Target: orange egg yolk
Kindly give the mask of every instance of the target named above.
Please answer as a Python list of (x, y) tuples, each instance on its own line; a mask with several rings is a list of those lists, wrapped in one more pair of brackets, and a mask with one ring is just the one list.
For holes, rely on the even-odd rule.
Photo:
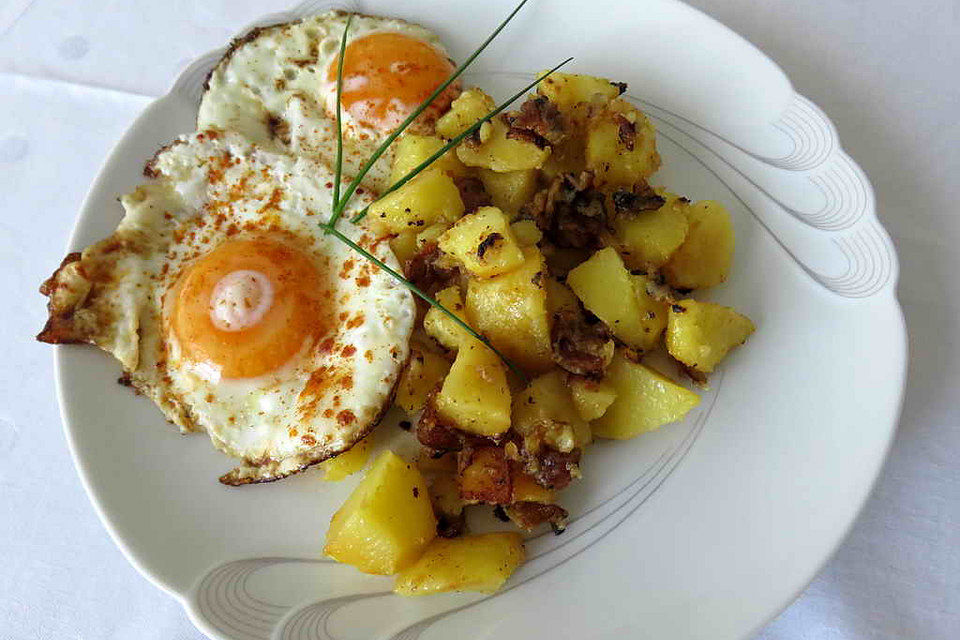
[(331, 314), (323, 297), (325, 282), (314, 260), (295, 247), (277, 240), (260, 238), (231, 240), (192, 262), (180, 277), (168, 302), (168, 322), (186, 358), (194, 362), (212, 365), (226, 378), (251, 378), (275, 371), (291, 360), (305, 345), (326, 331)]
[[(342, 107), (357, 121), (363, 125), (385, 132), (393, 130), (453, 72), (454, 67), (448, 59), (432, 46), (418, 39), (396, 33), (376, 33), (353, 40), (345, 49), (341, 101)], [(452, 85), (435, 99), (425, 115), (435, 117), (447, 109), (460, 90)], [(328, 81), (336, 83), (338, 58), (328, 67)]]

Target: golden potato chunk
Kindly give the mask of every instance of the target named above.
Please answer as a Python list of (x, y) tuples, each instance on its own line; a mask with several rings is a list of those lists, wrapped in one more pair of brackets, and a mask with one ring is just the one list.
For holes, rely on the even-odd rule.
[(535, 479), (523, 472), (519, 470), (519, 464), (511, 468), (511, 472), (512, 484), (511, 489), (512, 493), (510, 502), (514, 503), (519, 502), (534, 502), (544, 504), (553, 504), (555, 501), (555, 494), (554, 490), (546, 488), (537, 483)]
[(561, 452), (568, 452), (576, 448), (583, 448), (592, 441), (590, 427), (580, 415), (565, 381), (564, 375), (555, 369), (532, 380), (528, 386), (513, 399), (513, 428), (526, 439), (542, 442)]
[[(452, 350), (457, 350), (464, 339), (473, 339), (469, 332), (440, 310), (431, 306), (424, 317), (423, 326), (425, 332), (446, 348)], [(466, 312), (459, 287), (453, 286), (439, 291), (434, 297), (438, 303), (461, 319), (466, 321)]]
[(672, 356), (692, 369), (704, 373), (710, 373), (731, 349), (744, 343), (747, 337), (753, 333), (755, 328), (751, 320), (731, 308), (712, 303), (685, 299), (673, 305), (670, 309), (666, 342), (668, 351)]
[(617, 338), (627, 345), (639, 349), (648, 349), (651, 345), (651, 329), (645, 322), (645, 316), (638, 302), (633, 279), (615, 250), (608, 247), (594, 253), (589, 259), (570, 271), (567, 277), (567, 283), (586, 308), (603, 321)]
[(713, 286), (725, 281), (731, 268), (734, 246), (734, 231), (729, 213), (720, 203), (713, 201), (701, 201), (681, 207), (689, 222), (689, 229), (685, 240), (663, 267), (662, 271), (667, 281), (671, 286), (681, 289), (693, 289)]
[[(391, 169), (390, 179), (392, 184), (403, 178), (409, 173), (441, 149), (445, 143), (441, 138), (434, 136), (423, 136), (406, 133), (394, 143), (395, 149), (395, 154)], [(459, 160), (456, 155), (455, 149), (451, 149), (435, 160), (428, 167), (441, 170), (452, 177), (466, 176), (468, 170)]]
[(507, 273), (523, 264), (524, 256), (510, 227), (509, 218), (497, 207), (481, 207), (474, 213), (465, 215), (438, 238), (438, 247), (445, 253), (456, 259), (474, 277), (485, 278)]
[(598, 183), (630, 187), (654, 173), (660, 167), (660, 157), (656, 149), (656, 138), (653, 126), (643, 113), (620, 98), (610, 101), (607, 109), (599, 110), (591, 116), (587, 124), (588, 130), (585, 151), (586, 167), (594, 172)]
[(459, 218), (464, 213), (464, 206), (458, 189), (452, 178), (439, 169), (430, 169), (422, 173), (402, 187), (371, 204), (366, 218), (367, 224), (376, 232), (384, 234), (394, 234), (442, 221), (451, 222)]
[(523, 264), (509, 273), (483, 280), (471, 279), (468, 284), (466, 299), (467, 314), (474, 328), (485, 336), (510, 359), (525, 370), (533, 372), (547, 371), (552, 365), (552, 355), (550, 337), (550, 327), (546, 307), (545, 268), (542, 256), (535, 247), (522, 248), (525, 259)]
[(609, 383), (572, 375), (568, 382), (573, 403), (580, 417), (584, 420), (589, 422), (601, 417), (617, 397), (616, 389)]
[(368, 435), (345, 452), (323, 462), (317, 467), (323, 471), (323, 480), (331, 482), (340, 481), (362, 469), (367, 464), (372, 447), (373, 436)]
[(458, 454), (460, 468), (457, 475), (460, 498), (468, 503), (508, 504), (512, 495), (511, 469), (503, 448), (495, 445), (466, 448)]
[(546, 280), (547, 300), (547, 304), (548, 312), (552, 318), (555, 313), (564, 310), (579, 311), (580, 307), (578, 299), (571, 289), (565, 284), (560, 282), (555, 278), (549, 276)]
[(643, 348), (647, 350), (651, 349), (658, 343), (659, 339), (667, 325), (667, 318), (669, 305), (654, 296), (655, 283), (646, 275), (631, 275), (642, 325), (645, 333)]
[(479, 177), (493, 204), (511, 216), (516, 216), (522, 206), (531, 201), (538, 187), (537, 170), (498, 172), (482, 168), (479, 171)]
[(506, 431), (510, 426), (510, 392), (507, 384), (505, 367), (497, 355), (485, 345), (473, 338), (461, 343), (456, 359), (435, 399), (436, 407), (440, 416), (453, 424), (460, 430), (484, 436), (497, 435)]
[(606, 381), (616, 390), (617, 397), (602, 416), (591, 424), (595, 436), (614, 439), (628, 439), (657, 428), (665, 424), (683, 419), (689, 411), (699, 403), (699, 395), (673, 382), (661, 374), (641, 364), (630, 361), (619, 350), (608, 369)]
[(519, 220), (511, 224), (510, 227), (518, 243), (522, 247), (529, 247), (536, 246), (542, 238), (542, 233), (539, 229), (534, 221), (530, 220)]
[(479, 130), (481, 143), (476, 145), (466, 140), (457, 147), (457, 155), (461, 162), (468, 167), (482, 167), (497, 172), (513, 172), (541, 168), (550, 154), (550, 146), (540, 148), (534, 143), (507, 137), (509, 126), (497, 117), (483, 124)]
[(392, 574), (412, 564), (436, 535), (436, 523), (425, 480), (415, 466), (409, 464), (392, 452), (386, 451), (378, 457), (364, 478), (333, 517), (327, 534), (324, 554), (340, 562), (352, 565), (363, 572), (384, 575)]
[(581, 102), (600, 104), (605, 103), (621, 95), (625, 86), (606, 79), (587, 75), (560, 73), (555, 72), (539, 82), (537, 89), (538, 93), (545, 96), (562, 110), (567, 109)]
[(614, 225), (620, 245), (620, 251), (625, 263), (632, 269), (648, 269), (661, 267), (685, 241), (689, 226), (686, 215), (681, 211), (684, 205), (677, 196), (665, 193), (666, 201), (661, 208), (653, 211), (644, 211), (632, 216), (621, 216), (617, 218)]
[(417, 242), (417, 233), (412, 231), (406, 231), (399, 234), (390, 240), (390, 247), (401, 266), (402, 266), (417, 253), (418, 249)]
[(464, 91), (452, 102), (450, 109), (446, 114), (439, 118), (436, 124), (436, 132), (445, 138), (454, 138), (497, 107), (491, 97), (478, 88), (472, 88)]
[(437, 388), (450, 369), (450, 363), (440, 355), (426, 349), (422, 345), (414, 344), (411, 348), (411, 353), (409, 361), (400, 377), (395, 398), (395, 404), (400, 407), (410, 416), (422, 411), (426, 403), (428, 395)]
[(417, 562), (403, 571), (397, 576), (394, 588), (395, 593), (406, 596), (412, 596), (453, 591), (471, 591), (489, 594), (495, 592), (523, 562), (525, 557), (522, 536), (515, 532), (496, 532), (449, 539), (436, 539), (426, 550)]
[(416, 247), (417, 251), (421, 250), (428, 244), (437, 242), (439, 238), (452, 224), (448, 221), (442, 221), (428, 226), (417, 233), (416, 238)]

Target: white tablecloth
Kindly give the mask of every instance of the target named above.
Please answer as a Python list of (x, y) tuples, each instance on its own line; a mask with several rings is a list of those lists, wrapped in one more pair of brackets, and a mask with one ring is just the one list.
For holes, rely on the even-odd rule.
[[(960, 4), (955, 0), (828, 2), (821, 0), (698, 0), (694, 3), (752, 41), (783, 66), (800, 92), (819, 104), (835, 122), (847, 151), (865, 168), (876, 189), (880, 215), (897, 244), (902, 266), (900, 292), (910, 331), (909, 385), (900, 429), (889, 461), (872, 497), (844, 545), (802, 597), (760, 633), (765, 640), (901, 639), (954, 640), (960, 637), (960, 343), (956, 278), (960, 272), (960, 38)], [(161, 2), (6, 0), (0, 4), (0, 183), (4, 204), (0, 224), (0, 290), (5, 300), (0, 327), (0, 638), (129, 638), (200, 639), (177, 604), (139, 576), (110, 541), (83, 492), (66, 450), (55, 400), (50, 349), (31, 340), (46, 316), (36, 286), (59, 261), (81, 200), (108, 151), (135, 116), (165, 89), (189, 59), (218, 45), (255, 17), (287, 6), (290, 0), (168, 0)]]

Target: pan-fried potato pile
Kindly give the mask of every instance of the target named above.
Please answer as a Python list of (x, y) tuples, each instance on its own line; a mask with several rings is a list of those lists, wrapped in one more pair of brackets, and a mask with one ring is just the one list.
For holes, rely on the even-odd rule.
[[(366, 223), (390, 239), (408, 278), (477, 330), (529, 376), (525, 381), (514, 375), (494, 353), (442, 313), (423, 305), (409, 363), (399, 385), (395, 403), (410, 417), (423, 450), (419, 469), (396, 458), (381, 458), (335, 518), (326, 552), (367, 572), (399, 573), (395, 591), (408, 595), (449, 590), (494, 591), (523, 559), (522, 541), (515, 533), (465, 537), (464, 508), (490, 504), (499, 516), (527, 532), (546, 524), (561, 533), (568, 517), (556, 494), (580, 476), (580, 458), (596, 438), (627, 439), (683, 419), (699, 402), (698, 394), (648, 364), (645, 355), (665, 351), (694, 382), (703, 386), (720, 361), (755, 330), (750, 320), (732, 309), (693, 298), (690, 292), (724, 283), (730, 272), (735, 239), (729, 215), (721, 203), (692, 201), (647, 182), (660, 166), (653, 127), (647, 117), (621, 96), (626, 86), (599, 78), (558, 73), (546, 78), (518, 109), (491, 120), (413, 181), (372, 205)], [(493, 100), (477, 88), (464, 91), (437, 123), (435, 136), (405, 135), (398, 142), (393, 178), (400, 178), (493, 108)]]

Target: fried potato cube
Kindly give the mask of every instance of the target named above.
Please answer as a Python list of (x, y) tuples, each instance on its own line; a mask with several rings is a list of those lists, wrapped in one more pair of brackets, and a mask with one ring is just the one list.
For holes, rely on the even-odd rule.
[(671, 306), (669, 313), (668, 327), (666, 341), (668, 352), (675, 358), (689, 367), (702, 373), (710, 373), (731, 349), (744, 343), (748, 336), (754, 332), (755, 326), (750, 319), (731, 308), (712, 303), (685, 299)]
[(655, 286), (654, 282), (646, 275), (638, 274), (631, 276), (645, 338), (643, 348), (647, 350), (651, 349), (658, 343), (659, 339), (667, 325), (668, 310), (669, 304), (656, 298), (653, 294)]
[(448, 221), (441, 221), (426, 227), (416, 235), (416, 247), (417, 251), (421, 250), (428, 244), (437, 242), (439, 238), (452, 224)]
[(546, 488), (537, 483), (534, 478), (519, 469), (519, 464), (511, 467), (512, 490), (511, 503), (522, 502), (534, 502), (544, 504), (553, 504), (556, 499), (554, 490)]
[(440, 249), (460, 262), (470, 275), (479, 278), (486, 278), (506, 273), (520, 266), (524, 261), (524, 256), (510, 227), (509, 218), (497, 207), (481, 207), (474, 213), (465, 215), (438, 238), (438, 245)]
[(566, 310), (579, 311), (580, 306), (577, 297), (566, 284), (559, 282), (556, 278), (550, 277), (546, 279), (547, 303), (548, 312), (551, 317), (559, 311)]
[(407, 231), (400, 233), (390, 240), (390, 246), (401, 267), (418, 252), (417, 241), (417, 233), (413, 231)]
[(591, 116), (587, 124), (587, 137), (585, 149), (586, 167), (595, 172), (598, 183), (629, 187), (653, 174), (660, 167), (660, 157), (656, 148), (656, 139), (654, 127), (643, 113), (621, 99), (615, 99), (604, 109)]
[(378, 457), (367, 474), (333, 517), (327, 534), (324, 554), (340, 562), (352, 565), (362, 572), (383, 575), (393, 574), (413, 563), (436, 535), (436, 522), (424, 478), (414, 465), (409, 464), (392, 452), (386, 451)]
[[(441, 138), (434, 136), (424, 136), (406, 133), (395, 142), (395, 154), (391, 169), (391, 184), (401, 179), (441, 149), (445, 143)], [(451, 149), (435, 160), (429, 167), (438, 169), (452, 177), (459, 177), (467, 174), (468, 170), (459, 160), (456, 155), (455, 149)]]
[(394, 234), (443, 221), (451, 222), (459, 218), (464, 212), (464, 206), (458, 189), (452, 178), (441, 170), (435, 168), (423, 172), (402, 187), (371, 204), (366, 219), (371, 229), (378, 233), (387, 234)]
[(568, 452), (576, 448), (583, 448), (593, 440), (589, 424), (580, 416), (562, 373), (554, 370), (540, 376), (531, 381), (527, 387), (513, 398), (513, 428), (525, 438), (534, 438), (547, 444), (559, 451)]
[(689, 411), (699, 403), (699, 395), (675, 383), (658, 372), (644, 365), (633, 362), (618, 351), (608, 369), (606, 381), (616, 390), (617, 397), (602, 416), (591, 424), (595, 436), (614, 439), (628, 439), (658, 428), (663, 425), (683, 419)]
[(462, 92), (451, 104), (450, 110), (438, 119), (436, 126), (437, 133), (445, 138), (454, 138), (497, 107), (491, 97), (478, 88), (471, 88)]
[(494, 346), (522, 368), (533, 373), (545, 371), (552, 367), (552, 356), (549, 321), (546, 304), (546, 292), (544, 282), (546, 275), (543, 257), (535, 247), (522, 248), (525, 260), (523, 264), (509, 273), (483, 280), (471, 279), (468, 284), (466, 298), (467, 314), (473, 326), (491, 341)]
[(630, 217), (622, 216), (617, 218), (614, 225), (624, 262), (632, 269), (644, 269), (658, 268), (665, 264), (679, 247), (683, 244), (688, 232), (689, 224), (682, 210), (684, 204), (676, 195), (665, 193), (666, 202), (658, 210), (644, 211)]
[(622, 94), (623, 86), (606, 79), (587, 75), (560, 73), (556, 72), (540, 81), (537, 87), (537, 92), (545, 96), (562, 110), (567, 109), (581, 102), (592, 103), (606, 103)]
[[(446, 348), (452, 350), (457, 350), (463, 341), (472, 337), (465, 329), (440, 310), (431, 306), (424, 317), (423, 326), (425, 332)], [(461, 319), (466, 321), (466, 312), (461, 293), (458, 287), (454, 286), (439, 291), (434, 297), (438, 303)]]
[(362, 469), (367, 464), (372, 447), (372, 436), (368, 435), (355, 444), (349, 449), (333, 458), (324, 461), (317, 466), (324, 472), (323, 480), (331, 482), (340, 481)]
[(421, 345), (414, 344), (411, 348), (411, 353), (409, 361), (400, 377), (395, 398), (395, 404), (403, 409), (410, 416), (423, 411), (428, 395), (437, 388), (450, 369), (450, 363), (440, 355), (426, 349)]
[(518, 243), (522, 247), (529, 247), (536, 246), (543, 237), (541, 232), (534, 221), (530, 220), (519, 220), (510, 225), (511, 230)]
[(457, 475), (460, 498), (468, 503), (508, 504), (511, 500), (512, 493), (511, 470), (503, 448), (495, 445), (466, 448), (458, 454), (461, 467)]
[(568, 382), (573, 403), (580, 417), (584, 420), (590, 422), (601, 417), (617, 397), (616, 389), (610, 384), (604, 381), (599, 381), (577, 376), (572, 376)]
[(516, 216), (519, 212), (521, 207), (531, 201), (538, 188), (537, 171), (532, 169), (519, 171), (499, 172), (488, 169), (481, 168), (478, 175), (493, 204), (511, 216)]
[(730, 216), (724, 206), (714, 201), (701, 201), (681, 207), (690, 226), (685, 240), (661, 269), (669, 285), (681, 289), (693, 289), (713, 286), (725, 282), (731, 267), (734, 248), (734, 232)]
[(648, 349), (656, 339), (651, 340), (651, 331), (644, 321), (645, 317), (637, 298), (633, 279), (615, 250), (608, 247), (594, 253), (589, 259), (570, 271), (567, 277), (567, 283), (586, 308), (604, 322), (618, 339), (629, 346), (639, 349)]
[(515, 570), (523, 563), (525, 555), (522, 537), (518, 532), (496, 532), (449, 539), (436, 539), (426, 550), (418, 561), (397, 575), (393, 592), (406, 596), (412, 596), (453, 591), (471, 591), (489, 594), (498, 590)]
[(541, 168), (551, 152), (549, 145), (542, 148), (531, 142), (506, 137), (509, 130), (508, 125), (497, 117), (483, 124), (480, 130), (480, 144), (475, 145), (465, 141), (458, 146), (457, 155), (461, 162), (468, 167), (482, 167), (497, 172), (513, 172)]
[(435, 400), (437, 410), (440, 416), (463, 431), (483, 436), (492, 436), (505, 432), (510, 426), (511, 397), (507, 383), (505, 367), (496, 354), (484, 344), (475, 339), (471, 338), (461, 343), (457, 356)]

